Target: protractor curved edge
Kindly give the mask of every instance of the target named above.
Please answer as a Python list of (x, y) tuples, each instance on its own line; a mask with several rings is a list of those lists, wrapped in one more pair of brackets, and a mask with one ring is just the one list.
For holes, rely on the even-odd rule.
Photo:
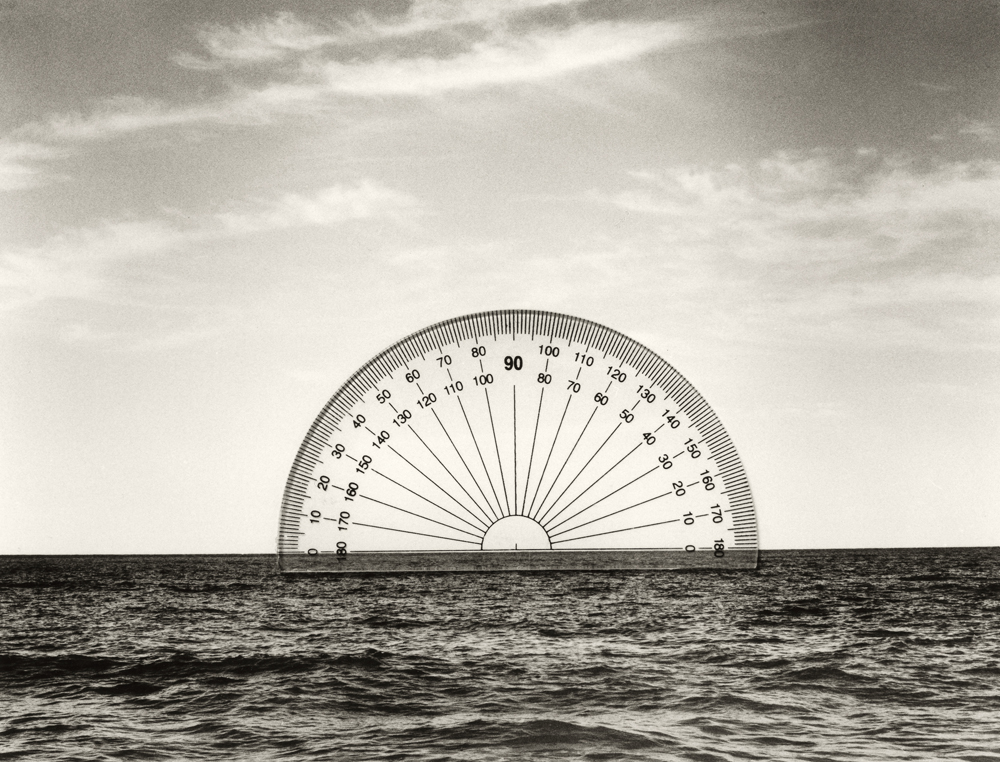
[(466, 315), (429, 326), (395, 343), (356, 371), (325, 404), (304, 437), (287, 479), (279, 517), (278, 558), (281, 571), (346, 574), (475, 571), (756, 569), (758, 553), (757, 518), (747, 476), (734, 444), (718, 417), (694, 386), (658, 354), (616, 330), (578, 317), (533, 310), (503, 310)]

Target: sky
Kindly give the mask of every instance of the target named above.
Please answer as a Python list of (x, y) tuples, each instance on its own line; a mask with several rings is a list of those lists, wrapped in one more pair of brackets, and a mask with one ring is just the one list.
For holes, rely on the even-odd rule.
[(717, 412), (740, 452), (755, 497), (762, 549), (998, 545), (1000, 538), (1000, 9), (996, 2), (597, 2), (522, 0), (357, 2), (5, 1), (0, 4), (0, 554), (274, 552), (281, 494), (298, 445), (325, 402), (358, 367), (395, 341), (434, 322), (489, 309), (541, 309), (587, 318), (625, 333), (656, 351), (688, 378)]

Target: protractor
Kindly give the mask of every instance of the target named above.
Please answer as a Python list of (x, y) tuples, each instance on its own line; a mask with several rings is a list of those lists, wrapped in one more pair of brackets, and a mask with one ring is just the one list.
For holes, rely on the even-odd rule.
[(756, 514), (746, 474), (732, 441), (713, 410), (682, 375), (654, 352), (619, 332), (584, 319), (543, 311), (509, 310), (473, 314), (432, 325), (399, 341), (360, 368), (330, 399), (307, 432), (292, 466), (281, 506), (278, 552), (282, 571), (342, 573), (466, 571), (755, 568), (758, 546)]

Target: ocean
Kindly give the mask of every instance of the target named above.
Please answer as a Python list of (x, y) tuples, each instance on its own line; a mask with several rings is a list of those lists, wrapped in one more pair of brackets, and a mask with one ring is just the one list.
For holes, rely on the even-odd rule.
[(273, 556), (97, 556), (0, 558), (0, 760), (790, 760), (1000, 760), (1000, 548), (761, 552), (760, 568), (751, 572), (511, 573), (338, 577), (283, 577)]

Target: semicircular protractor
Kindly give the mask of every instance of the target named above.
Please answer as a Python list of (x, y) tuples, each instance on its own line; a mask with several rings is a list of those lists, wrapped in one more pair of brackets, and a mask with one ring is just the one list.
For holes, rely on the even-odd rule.
[(328, 401), (306, 434), (288, 478), (281, 507), (278, 552), (282, 571), (352, 573), (435, 571), (755, 568), (758, 545), (756, 516), (747, 478), (735, 448), (717, 416), (693, 386), (661, 357), (619, 332), (587, 320), (549, 312), (512, 310), (480, 313), (435, 324), (396, 343), (363, 366)]

